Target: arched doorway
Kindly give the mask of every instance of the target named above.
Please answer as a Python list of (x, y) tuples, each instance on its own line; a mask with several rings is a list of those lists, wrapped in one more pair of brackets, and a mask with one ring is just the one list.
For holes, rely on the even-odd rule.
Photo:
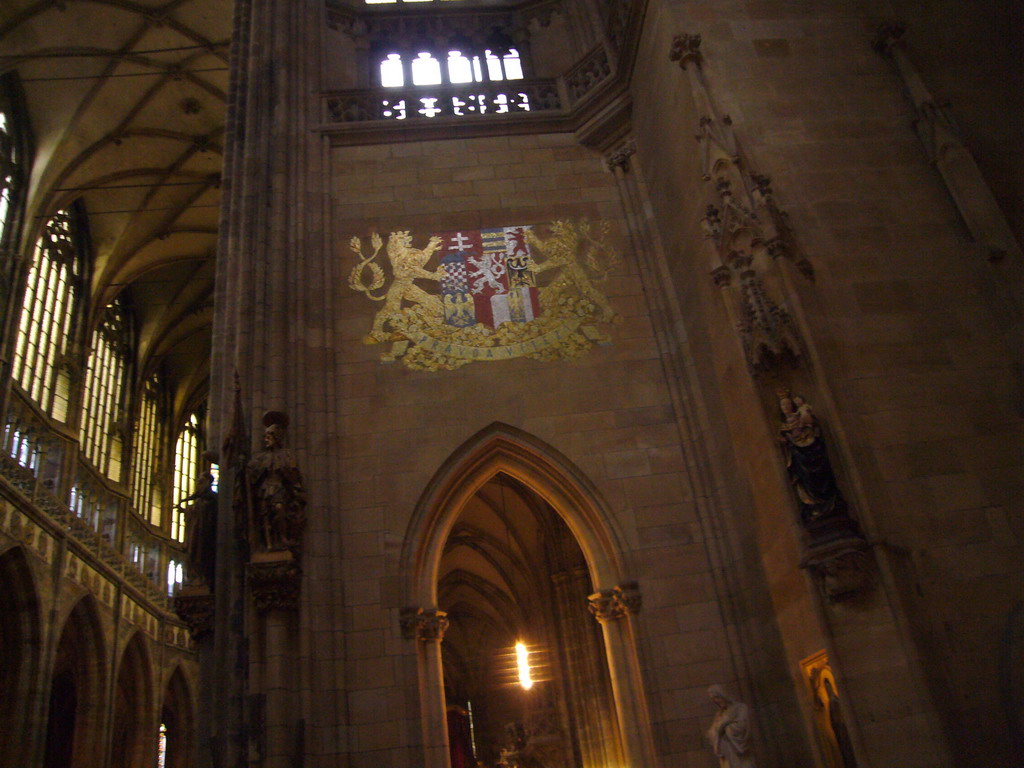
[(157, 747), (158, 724), (152, 723), (152, 693), (151, 670), (142, 633), (136, 631), (126, 645), (118, 670), (114, 692), (111, 761), (112, 768), (147, 768), (154, 764)]
[(160, 724), (157, 734), (157, 743), (164, 748), (163, 768), (189, 768), (193, 765), (194, 723), (192, 698), (184, 676), (180, 668), (175, 669), (167, 685), (161, 710)]
[(44, 768), (90, 768), (101, 761), (105, 685), (104, 644), (95, 602), (91, 596), (86, 595), (77, 602), (66, 619), (54, 659), (49, 696)]
[(3, 768), (17, 768), (30, 763), (30, 756), (25, 752), (32, 740), (26, 737), (26, 731), (31, 725), (30, 714), (36, 711), (37, 700), (36, 695), (40, 647), (40, 627), (39, 602), (29, 564), (22, 547), (13, 547), (0, 555), (0, 584), (5, 585), (0, 592), (0, 668), (0, 764)]
[(441, 558), (437, 602), (449, 621), (442, 648), (451, 768), (469, 768), (479, 759), (486, 765), (497, 765), (502, 756), (523, 765), (542, 765), (546, 768), (599, 768), (621, 762), (608, 667), (600, 626), (589, 613), (587, 600), (592, 591), (585, 558), (570, 530), (556, 512), (537, 494), (505, 473), (498, 473), (471, 497), (452, 527)]
[[(632, 623), (639, 600), (626, 581), (612, 519), (593, 486), (559, 452), (519, 430), (496, 423), (473, 438), (440, 469), (418, 503), (403, 550), (403, 573), (409, 574), (409, 607), (403, 610), (402, 623), (406, 637), (416, 637), (425, 764), (429, 768), (451, 768), (452, 758), (448, 721), (452, 716), (452, 730), (463, 730), (458, 712), (448, 712), (446, 695), (467, 698), (471, 688), (463, 683), (483, 665), (491, 672), (503, 663), (492, 658), (503, 643), (510, 655), (509, 635), (520, 632), (542, 638), (534, 646), (552, 679), (534, 708), (518, 704), (521, 713), (548, 711), (552, 728), (562, 733), (549, 741), (552, 753), (567, 766), (600, 765), (599, 756), (628, 768), (652, 768), (657, 764)], [(489, 737), (522, 742), (515, 720), (503, 722), (517, 705), (511, 695), (490, 695), (483, 726)], [(537, 600), (527, 593), (551, 581), (540, 599), (551, 599), (558, 579), (575, 573), (575, 580), (547, 610), (547, 618), (531, 620)], [(598, 680), (579, 681), (583, 669), (572, 667), (567, 658), (571, 641), (581, 648), (593, 647)], [(585, 590), (590, 592), (590, 609), (600, 620), (601, 642), (593, 643), (578, 614), (587, 607)], [(495, 514), (493, 498), (505, 489), (528, 514)], [(454, 617), (456, 624), (446, 659), (440, 648)], [(588, 689), (598, 707), (587, 712), (583, 693)], [(610, 683), (611, 697), (602, 694), (605, 673)], [(575, 589), (582, 604), (571, 609)], [(492, 751), (506, 745), (490, 743), (484, 748)], [(451, 619), (443, 605), (456, 609)]]

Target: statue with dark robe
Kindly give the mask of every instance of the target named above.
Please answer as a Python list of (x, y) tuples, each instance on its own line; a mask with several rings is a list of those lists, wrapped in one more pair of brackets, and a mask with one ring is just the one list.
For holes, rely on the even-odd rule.
[(284, 447), (284, 431), (288, 422), (284, 413), (268, 412), (264, 417), (265, 430), (262, 449), (249, 461), (247, 469), (252, 495), (252, 525), (255, 549), (266, 552), (290, 550), (296, 552), (305, 522), (306, 494), (294, 454)]
[(821, 519), (846, 514), (846, 505), (836, 481), (820, 426), (810, 406), (801, 396), (790, 397), (787, 392), (779, 400), (783, 422), (780, 428), (780, 439), (785, 451), (787, 469), (799, 506), (802, 523), (806, 525)]
[(177, 506), (183, 508), (185, 520), (185, 549), (188, 556), (186, 566), (189, 582), (198, 585), (204, 584), (213, 588), (215, 568), (217, 493), (212, 489), (215, 481), (212, 471), (206, 470), (199, 475), (193, 493), (181, 501)]

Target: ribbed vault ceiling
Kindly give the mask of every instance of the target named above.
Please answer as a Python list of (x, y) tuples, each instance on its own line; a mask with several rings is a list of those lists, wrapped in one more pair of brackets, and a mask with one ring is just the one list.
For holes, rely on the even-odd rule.
[(117, 0), (4, 0), (0, 5), (0, 71), (16, 70), (25, 92), (35, 148), (24, 243), (33, 242), (41, 220), (80, 197), (86, 206), (94, 251), (91, 292), (93, 316), (125, 288), (140, 323), (140, 357), (145, 373), (164, 363), (180, 408), (205, 386), (208, 370), (213, 281), (222, 160), (231, 0), (172, 0), (168, 2)]

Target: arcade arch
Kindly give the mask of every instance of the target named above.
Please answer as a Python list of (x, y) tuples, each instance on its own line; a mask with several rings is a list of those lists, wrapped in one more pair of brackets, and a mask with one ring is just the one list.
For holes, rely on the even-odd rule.
[(30, 762), (30, 756), (24, 752), (31, 741), (25, 738), (26, 730), (32, 726), (31, 713), (37, 711), (37, 678), (40, 659), (41, 635), (39, 599), (29, 563), (23, 548), (15, 546), (0, 554), (0, 597), (0, 671), (0, 752), (0, 765), (4, 768), (17, 768)]
[(194, 726), (192, 696), (187, 682), (181, 668), (177, 667), (172, 674), (165, 689), (159, 724), (164, 728), (163, 733), (165, 737), (165, 755), (164, 768), (190, 768), (193, 749)]
[(114, 692), (111, 759), (109, 764), (114, 768), (132, 768), (152, 764), (156, 748), (157, 725), (152, 722), (153, 700), (151, 667), (142, 632), (136, 631), (126, 644), (118, 670)]
[(90, 768), (100, 763), (102, 758), (106, 669), (103, 635), (95, 601), (90, 595), (85, 595), (71, 609), (62, 629), (52, 667), (48, 707), (46, 739), (43, 768)]

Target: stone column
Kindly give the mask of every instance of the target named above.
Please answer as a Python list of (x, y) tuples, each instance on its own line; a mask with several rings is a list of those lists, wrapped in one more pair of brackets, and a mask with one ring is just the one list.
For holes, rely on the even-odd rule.
[(577, 735), (583, 768), (593, 768), (614, 763), (617, 756), (618, 735), (607, 731), (616, 721), (609, 706), (605, 666), (592, 628), (582, 622), (587, 618), (576, 614), (580, 609), (579, 598), (589, 592), (589, 574), (584, 566), (579, 566), (554, 575), (553, 580), (555, 588), (555, 609), (558, 620), (571, 706), (577, 729)]
[(416, 640), (419, 675), (419, 687), (424, 756), (424, 768), (451, 768), (450, 758), (441, 645), (449, 623), (446, 612), (435, 609), (407, 608), (402, 611), (401, 622), (403, 637)]
[(642, 605), (642, 598), (634, 581), (589, 595), (589, 609), (602, 626), (622, 746), (624, 765), (630, 768), (656, 768), (657, 762), (649, 710), (646, 700), (639, 661), (636, 650), (636, 640), (633, 622)]
[(294, 683), (294, 661), (297, 651), (294, 641), (296, 618), (299, 602), (300, 571), (290, 552), (255, 553), (249, 567), (249, 581), (258, 615), (255, 633), (262, 638), (262, 658), (253, 660), (262, 664), (262, 736), (259, 740), (263, 750), (264, 759), (262, 764), (264, 768), (289, 768), (293, 764), (296, 748), (296, 715), (292, 690)]

